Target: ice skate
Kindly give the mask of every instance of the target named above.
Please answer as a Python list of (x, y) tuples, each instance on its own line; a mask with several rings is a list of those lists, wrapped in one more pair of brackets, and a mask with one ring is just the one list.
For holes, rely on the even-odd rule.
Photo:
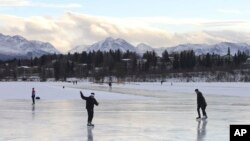
[(200, 118), (200, 117), (196, 117), (197, 120), (202, 118)]
[(87, 126), (94, 126), (94, 124), (90, 123), (88, 123)]

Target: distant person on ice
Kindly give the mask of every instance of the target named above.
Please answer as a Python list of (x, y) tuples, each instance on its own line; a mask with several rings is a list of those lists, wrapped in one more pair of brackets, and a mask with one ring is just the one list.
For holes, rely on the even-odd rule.
[(32, 102), (33, 106), (35, 103), (35, 90), (36, 89), (32, 88), (32, 94), (31, 98), (32, 96), (32, 100), (33, 104)]
[(198, 117), (195, 119), (200, 119), (201, 117), (200, 112), (200, 108), (202, 110), (203, 118), (203, 119), (207, 119), (207, 115), (205, 110), (207, 105), (206, 101), (204, 97), (201, 92), (197, 89), (195, 89), (195, 91), (197, 95), (197, 107)]
[(109, 87), (111, 90), (112, 86), (112, 82), (109, 82)]
[(94, 126), (94, 124), (92, 124), (92, 120), (94, 115), (94, 105), (97, 105), (98, 107), (99, 104), (94, 97), (95, 94), (94, 93), (90, 93), (92, 94), (88, 97), (85, 97), (81, 91), (80, 92), (81, 98), (84, 100), (86, 100), (86, 107), (88, 114), (88, 121), (87, 126)]

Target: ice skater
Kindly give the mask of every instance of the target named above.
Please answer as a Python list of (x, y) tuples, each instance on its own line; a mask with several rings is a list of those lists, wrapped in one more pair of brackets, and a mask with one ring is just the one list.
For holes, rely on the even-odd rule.
[(207, 105), (206, 101), (204, 97), (201, 92), (197, 89), (195, 89), (195, 91), (197, 95), (197, 107), (198, 117), (195, 119), (201, 119), (200, 110), (201, 108), (203, 116), (202, 119), (207, 119), (208, 118), (205, 110)]
[(81, 91), (80, 92), (81, 98), (84, 100), (86, 100), (86, 107), (88, 114), (88, 121), (87, 126), (94, 126), (94, 124), (92, 124), (92, 120), (94, 116), (94, 105), (98, 106), (99, 104), (95, 98), (94, 97), (95, 94), (94, 93), (90, 93), (92, 94), (88, 97), (85, 97)]
[(35, 103), (35, 97), (36, 93), (35, 95), (35, 90), (36, 89), (32, 88), (32, 96), (31, 94), (32, 100), (32, 105), (36, 104)]
[(110, 80), (109, 84), (109, 88), (112, 89), (112, 82)]

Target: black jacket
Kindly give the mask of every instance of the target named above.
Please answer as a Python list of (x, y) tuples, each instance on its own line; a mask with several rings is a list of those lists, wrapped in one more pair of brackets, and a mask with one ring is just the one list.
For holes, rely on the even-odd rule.
[(99, 104), (94, 97), (88, 96), (90, 97), (85, 97), (81, 92), (81, 98), (84, 100), (86, 100), (86, 109), (94, 109), (94, 105), (98, 105)]
[(200, 107), (207, 106), (207, 105), (206, 101), (201, 92), (198, 92), (197, 95), (197, 106)]

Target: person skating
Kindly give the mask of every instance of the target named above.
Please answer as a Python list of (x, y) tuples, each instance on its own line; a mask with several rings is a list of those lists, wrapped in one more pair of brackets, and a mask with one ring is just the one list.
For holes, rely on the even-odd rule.
[(81, 98), (84, 100), (86, 100), (86, 107), (88, 114), (88, 121), (87, 125), (90, 126), (94, 126), (94, 124), (92, 124), (92, 120), (94, 115), (94, 105), (98, 106), (99, 104), (95, 98), (94, 97), (95, 94), (94, 93), (90, 93), (92, 94), (88, 97), (85, 97), (81, 91), (80, 92)]
[(112, 82), (111, 81), (108, 83), (109, 85), (110, 90), (112, 87)]
[(161, 81), (161, 85), (162, 85), (164, 81), (162, 79)]
[(31, 94), (32, 99), (32, 103), (34, 106), (35, 102), (35, 90), (36, 89), (32, 88), (32, 96)]
[(205, 99), (201, 92), (197, 89), (195, 89), (195, 91), (197, 95), (197, 107), (198, 117), (195, 119), (200, 119), (201, 117), (200, 112), (200, 108), (202, 110), (203, 118), (203, 119), (207, 119), (208, 118), (205, 109), (206, 111), (207, 104)]

